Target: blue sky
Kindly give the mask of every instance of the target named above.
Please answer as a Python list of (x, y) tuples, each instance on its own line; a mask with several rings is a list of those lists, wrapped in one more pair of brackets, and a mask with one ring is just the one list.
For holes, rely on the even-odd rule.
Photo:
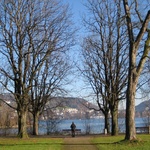
[(86, 13), (86, 9), (84, 5), (83, 4), (87, 1), (85, 0), (63, 0), (64, 3), (68, 3), (70, 7), (72, 15), (73, 15), (72, 18), (73, 16), (73, 21), (77, 27), (82, 28), (79, 32), (81, 35), (85, 34), (81, 31), (83, 31), (82, 20), (83, 13), (84, 15)]
[[(65, 2), (63, 3), (68, 3), (70, 7), (72, 15), (73, 15), (73, 21), (76, 28), (81, 29), (76, 32), (78, 32), (77, 34), (78, 38), (77, 39), (76, 44), (71, 50), (71, 55), (72, 59), (76, 62), (77, 60), (78, 62), (80, 61), (79, 57), (80, 49), (81, 49), (80, 45), (82, 41), (82, 38), (84, 34), (84, 30), (82, 24), (82, 14), (85, 13), (85, 10), (83, 4), (84, 2), (85, 4), (85, 0), (62, 0)], [(76, 74), (75, 72), (71, 77), (70, 75), (71, 82), (72, 83), (67, 86), (67, 90), (69, 90), (68, 95), (66, 96), (71, 96), (76, 97), (85, 98), (86, 93), (87, 95), (87, 90), (85, 90), (84, 85), (84, 84), (83, 80), (82, 80), (80, 75), (75, 70)]]
[[(79, 45), (82, 40), (83, 36), (85, 35), (84, 28), (82, 24), (82, 15), (86, 13), (86, 8), (82, 5), (88, 1), (86, 0), (63, 0), (64, 3), (69, 3), (71, 10), (71, 11), (73, 15), (73, 21), (77, 27), (81, 28), (79, 32), (78, 33), (79, 36), (77, 41), (77, 45), (72, 48), (72, 58), (79, 62), (79, 61), (80, 46)], [(72, 80), (70, 85), (66, 88), (70, 90), (68, 96), (78, 97), (88, 99), (86, 96), (90, 94), (90, 93), (87, 88), (86, 90), (85, 87), (83, 80), (80, 76), (81, 75), (76, 74), (75, 76), (71, 76)], [(138, 104), (142, 102), (141, 99), (137, 99), (136, 102), (136, 104)]]
[(83, 2), (84, 4), (85, 0), (63, 0), (64, 2), (69, 4), (72, 11), (73, 15), (75, 21), (79, 21), (80, 19), (80, 14), (82, 14), (82, 12), (84, 12)]

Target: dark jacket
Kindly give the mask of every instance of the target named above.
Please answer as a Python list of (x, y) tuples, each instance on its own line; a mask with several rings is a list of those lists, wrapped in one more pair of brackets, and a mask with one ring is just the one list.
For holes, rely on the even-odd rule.
[(75, 131), (76, 126), (73, 122), (70, 127), (72, 131)]

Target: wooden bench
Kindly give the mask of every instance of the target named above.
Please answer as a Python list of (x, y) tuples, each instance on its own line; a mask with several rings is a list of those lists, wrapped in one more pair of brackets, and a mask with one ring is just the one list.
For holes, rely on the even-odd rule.
[(136, 127), (136, 133), (146, 133), (150, 134), (150, 126), (145, 126), (147, 127)]
[[(71, 129), (63, 129), (62, 132), (64, 134), (71, 134)], [(81, 129), (75, 129), (75, 134), (81, 134)]]

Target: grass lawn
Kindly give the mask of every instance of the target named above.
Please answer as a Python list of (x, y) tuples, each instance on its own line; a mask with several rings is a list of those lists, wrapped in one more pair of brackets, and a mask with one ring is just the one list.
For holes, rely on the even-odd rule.
[(94, 138), (92, 142), (95, 143), (99, 150), (150, 150), (150, 135), (146, 134), (148, 135), (137, 135), (138, 139), (138, 141), (131, 141), (133, 142), (125, 141), (121, 141), (124, 139), (124, 135), (115, 136), (111, 137), (113, 136), (106, 136)]
[[(63, 146), (62, 142), (63, 143), (65, 142), (63, 138), (52, 138), (40, 137), (36, 138), (22, 139), (17, 138), (13, 137), (15, 138), (0, 138), (0, 150), (62, 150)], [(92, 143), (100, 150), (150, 150), (150, 135), (146, 134), (148, 135), (137, 135), (137, 136), (139, 140), (138, 141), (126, 142), (128, 141), (123, 141), (124, 137), (124, 135), (114, 136), (103, 136), (95, 137), (93, 138), (92, 136), (88, 138), (91, 139), (92, 139)], [(66, 138), (67, 142), (69, 139), (79, 144), (77, 144), (77, 145), (80, 149), (81, 145), (82, 147), (87, 146), (90, 148), (91, 145), (88, 146), (88, 145), (83, 142), (84, 140), (87, 141), (87, 138), (82, 137), (78, 137), (74, 139), (70, 138)], [(76, 144), (75, 146), (73, 146), (77, 149)], [(73, 149), (72, 146), (71, 149)], [(65, 145), (68, 146), (70, 145)]]
[(62, 139), (52, 138), (32, 138), (26, 139), (10, 138), (0, 138), (0, 150), (61, 150), (62, 147), (61, 144), (63, 141)]

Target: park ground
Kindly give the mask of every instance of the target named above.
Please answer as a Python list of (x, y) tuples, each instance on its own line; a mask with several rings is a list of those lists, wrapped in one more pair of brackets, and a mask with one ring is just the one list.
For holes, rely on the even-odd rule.
[(95, 135), (90, 135), (86, 136), (84, 135), (76, 136), (74, 139), (70, 136), (45, 136), (31, 137), (27, 139), (21, 139), (14, 137), (0, 137), (0, 150), (109, 150), (150, 150), (150, 134), (141, 134), (136, 136), (139, 138), (135, 141), (124, 141), (124, 135), (115, 136)]
[(92, 143), (92, 141), (93, 137), (87, 136), (88, 137), (84, 137), (80, 136), (82, 137), (68, 138), (69, 137), (65, 138), (64, 137), (64, 142), (62, 150), (98, 150), (94, 143)]

